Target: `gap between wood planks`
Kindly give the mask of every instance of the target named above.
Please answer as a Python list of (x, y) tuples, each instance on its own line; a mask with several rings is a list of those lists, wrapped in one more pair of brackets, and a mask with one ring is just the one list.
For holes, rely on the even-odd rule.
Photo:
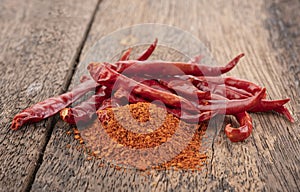
[[(81, 42), (80, 42), (75, 54), (72, 60), (71, 61), (70, 67), (66, 75), (65, 80), (62, 86), (62, 88), (59, 94), (62, 94), (66, 92), (71, 84), (72, 78), (75, 72), (80, 59), (81, 54), (86, 41), (91, 29), (97, 12), (100, 4), (102, 0), (98, 0), (89, 22), (85, 31)], [(40, 167), (40, 166), (43, 162), (44, 151), (46, 150), (48, 144), (55, 126), (59, 118), (58, 118), (54, 116), (54, 117), (49, 118), (48, 122), (46, 124), (46, 129), (45, 138), (42, 144), (42, 149), (39, 154), (37, 162), (35, 167), (31, 172), (26, 184), (25, 185), (22, 191), (26, 192), (31, 190), (32, 185), (35, 179), (37, 173)]]

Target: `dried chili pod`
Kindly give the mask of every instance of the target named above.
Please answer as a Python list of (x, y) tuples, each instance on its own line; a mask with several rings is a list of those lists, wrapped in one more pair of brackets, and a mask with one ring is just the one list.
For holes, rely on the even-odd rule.
[(11, 127), (11, 129), (16, 130), (18, 129), (25, 124), (28, 123), (38, 122), (53, 115), (54, 115), (64, 108), (71, 104), (84, 95), (84, 94), (98, 86), (99, 84), (97, 83), (93, 80), (88, 80), (80, 84), (71, 91), (56, 97), (49, 98), (30, 107), (17, 114), (13, 119)]
[(198, 109), (202, 111), (215, 111), (221, 114), (233, 115), (241, 112), (250, 110), (259, 105), (261, 101), (265, 94), (266, 89), (264, 87), (257, 95), (243, 99), (231, 100), (225, 99), (227, 100), (210, 100), (208, 105), (200, 105), (199, 104)]
[(153, 76), (153, 75), (157, 77), (158, 75), (163, 77), (168, 76), (182, 75), (184, 74), (189, 75), (200, 76), (204, 75), (209, 76), (218, 76), (229, 71), (234, 68), (240, 59), (245, 54), (240, 54), (227, 64), (227, 65), (219, 67), (220, 66), (213, 66), (201, 65), (193, 63), (170, 62), (166, 61), (140, 61), (136, 60), (122, 61), (117, 62), (112, 66), (115, 66), (115, 70), (126, 75), (131, 75), (140, 74)]

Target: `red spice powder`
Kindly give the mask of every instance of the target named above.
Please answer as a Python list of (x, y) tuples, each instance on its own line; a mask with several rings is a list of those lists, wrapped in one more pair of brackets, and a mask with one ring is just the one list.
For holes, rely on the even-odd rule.
[[(201, 152), (201, 141), (207, 127), (206, 124), (197, 125), (195, 124), (189, 124), (179, 120), (178, 118), (166, 112), (165, 110), (150, 103), (141, 102), (136, 104), (132, 104), (116, 108), (112, 108), (96, 111), (101, 121), (97, 120), (90, 126), (80, 132), (77, 130), (74, 131), (75, 137), (82, 144), (84, 140), (85, 148), (89, 149), (92, 155), (100, 159), (111, 161), (118, 166), (132, 166), (139, 169), (170, 169), (201, 170), (207, 159), (205, 152)], [(175, 142), (162, 152), (156, 149), (168, 142)], [(172, 138), (176, 135), (176, 139)], [(188, 142), (180, 142), (184, 140)], [(133, 156), (132, 150), (135, 152)]]

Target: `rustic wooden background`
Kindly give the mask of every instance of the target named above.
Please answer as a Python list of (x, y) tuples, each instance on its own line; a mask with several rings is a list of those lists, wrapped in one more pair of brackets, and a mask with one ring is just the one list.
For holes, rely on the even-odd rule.
[[(245, 1), (233, 0), (225, 1), (219, 0), (209, 1), (187, 0), (183, 1), (129, 0), (91, 0), (87, 1), (71, 0), (40, 1), (36, 0), (0, 0), (0, 84), (1, 88), (0, 113), (0, 191), (110, 191), (114, 190), (129, 191), (206, 191), (210, 190), (229, 191), (300, 191), (300, 140), (299, 117), (300, 41), (300, 1), (295, 0)], [(72, 129), (56, 117), (33, 125), (28, 125), (17, 131), (9, 130), (10, 123), (14, 115), (22, 109), (44, 99), (64, 92), (75, 84), (72, 78), (83, 57), (95, 42), (102, 37), (118, 29), (141, 23), (162, 23), (178, 27), (191, 33), (200, 39), (209, 49), (218, 62), (224, 63), (239, 53), (244, 52), (246, 56), (238, 67), (229, 74), (256, 82), (266, 87), (271, 99), (290, 97), (292, 101), (287, 105), (297, 122), (292, 124), (280, 116), (272, 113), (260, 114), (253, 114), (255, 127), (250, 138), (241, 143), (231, 143), (225, 136), (223, 130), (216, 136), (215, 141), (210, 149), (210, 158), (205, 172), (163, 171), (151, 171), (149, 175), (139, 171), (129, 170), (125, 172), (116, 170), (107, 164), (103, 168), (98, 167), (99, 161), (93, 159), (88, 161), (83, 152), (77, 149), (78, 143), (72, 136), (65, 133)], [(71, 148), (65, 147), (71, 143)]]

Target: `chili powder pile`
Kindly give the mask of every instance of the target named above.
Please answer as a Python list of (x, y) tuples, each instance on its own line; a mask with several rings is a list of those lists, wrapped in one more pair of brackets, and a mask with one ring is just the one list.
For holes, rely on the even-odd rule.
[[(143, 102), (137, 103), (115, 108), (111, 108), (97, 111), (98, 116), (104, 120), (102, 121), (96, 120), (93, 124), (80, 132), (80, 139), (76, 133), (79, 142), (85, 141), (85, 146), (94, 157), (110, 161), (117, 166), (133, 167), (142, 170), (149, 169), (174, 169), (197, 170), (201, 170), (207, 159), (205, 152), (201, 152), (201, 141), (207, 127), (207, 124), (189, 124), (179, 120), (178, 118), (167, 112), (163, 109), (154, 104)], [(166, 142), (170, 141), (174, 133), (178, 136), (173, 145), (162, 153), (154, 148), (160, 146)], [(131, 152), (133, 149), (153, 149), (153, 154), (149, 156), (143, 154), (132, 156)], [(139, 163), (141, 158), (145, 158), (142, 164)], [(175, 150), (176, 155), (168, 157), (170, 154), (174, 154)], [(177, 149), (178, 146), (182, 147), (183, 150)], [(179, 141), (188, 140), (186, 143)], [(158, 164), (152, 162), (154, 162), (161, 162)], [(179, 146), (184, 144), (187, 146)], [(142, 150), (141, 153), (146, 153)]]

